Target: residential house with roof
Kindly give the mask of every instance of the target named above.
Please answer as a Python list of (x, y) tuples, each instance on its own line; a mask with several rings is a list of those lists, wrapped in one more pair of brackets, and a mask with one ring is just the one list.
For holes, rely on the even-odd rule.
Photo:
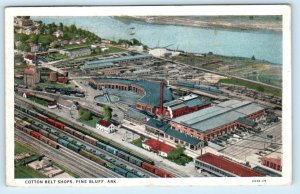
[(163, 157), (168, 157), (169, 152), (176, 148), (160, 141), (153, 139), (148, 139), (142, 143), (142, 147), (147, 150), (152, 151)]
[(109, 121), (103, 120), (105, 119), (101, 119), (97, 122), (96, 127), (96, 129), (106, 133), (112, 133), (116, 131), (116, 126), (112, 123)]

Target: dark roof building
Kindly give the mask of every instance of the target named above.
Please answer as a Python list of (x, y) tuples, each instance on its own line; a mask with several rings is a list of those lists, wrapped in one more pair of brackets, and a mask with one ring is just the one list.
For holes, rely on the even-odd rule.
[(196, 150), (204, 146), (204, 142), (203, 142), (198, 139), (183, 133), (181, 133), (171, 128), (170, 125), (167, 124), (159, 121), (155, 119), (150, 119), (146, 124), (145, 128), (147, 132), (149, 132), (164, 138), (166, 138), (173, 141), (174, 143), (179, 144), (193, 150)]
[(264, 176), (264, 175), (253, 170), (247, 167), (242, 165), (226, 159), (223, 157), (219, 156), (209, 153), (205, 153), (195, 159), (195, 167), (209, 172), (222, 177), (259, 177)]
[[(139, 94), (143, 97), (139, 99), (136, 104), (136, 108), (140, 110), (144, 110), (148, 111), (152, 113), (155, 113), (156, 107), (159, 107), (160, 99), (160, 83), (158, 82), (143, 80), (131, 80), (127, 79), (109, 78), (95, 78), (90, 80), (90, 85), (98, 89), (103, 88), (101, 87), (107, 88), (123, 90), (129, 90)], [(172, 100), (172, 94), (170, 90), (170, 89), (165, 86), (164, 87), (164, 102), (168, 102), (168, 101)]]

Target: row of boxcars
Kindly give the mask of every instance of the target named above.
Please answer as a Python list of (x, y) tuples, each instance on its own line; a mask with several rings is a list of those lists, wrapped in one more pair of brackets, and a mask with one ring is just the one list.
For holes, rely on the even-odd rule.
[(178, 81), (177, 84), (179, 86), (187, 87), (206, 91), (213, 93), (221, 93), (223, 92), (216, 87), (203, 85), (200, 85), (188, 82), (182, 82)]
[(28, 126), (24, 126), (18, 123), (15, 123), (15, 127), (20, 130), (26, 133), (43, 142), (47, 144), (56, 149), (59, 149), (59, 144), (58, 144), (54, 141), (53, 141), (50, 139), (41, 135), (41, 134), (35, 131), (28, 128), (26, 127)]
[[(174, 176), (136, 157), (126, 153), (114, 147), (82, 133), (67, 126), (59, 122), (49, 118), (43, 115), (16, 105), (15, 104), (15, 108), (22, 111), (51, 125), (72, 135), (85, 141), (86, 142), (96, 146), (131, 163), (144, 169), (160, 177), (174, 177)], [(60, 138), (58, 132), (51, 129), (47, 128), (45, 129), (40, 129), (40, 134), (46, 135), (48, 129), (49, 137), (55, 135), (58, 143), (68, 148), (83, 155), (84, 151), (82, 146), (74, 145), (74, 139), (73, 142), (69, 142), (66, 138), (62, 137)], [(107, 167), (123, 176), (129, 177), (133, 177), (135, 175), (138, 177), (144, 177), (145, 175), (138, 173), (133, 173), (134, 175), (124, 173), (120, 168), (125, 167), (121, 164), (115, 165), (111, 163), (118, 161), (111, 162), (113, 160), (110, 158), (106, 158), (109, 156), (103, 156), (99, 155), (100, 157), (105, 159), (106, 161), (110, 161), (110, 165), (106, 162), (106, 167)], [(31, 128), (35, 128), (35, 126), (31, 125)], [(97, 161), (94, 157), (92, 160)], [(42, 127), (40, 124), (38, 127)], [(125, 169), (128, 170), (128, 167)], [(94, 155), (94, 153), (91, 154)], [(131, 170), (134, 171), (134, 169)]]

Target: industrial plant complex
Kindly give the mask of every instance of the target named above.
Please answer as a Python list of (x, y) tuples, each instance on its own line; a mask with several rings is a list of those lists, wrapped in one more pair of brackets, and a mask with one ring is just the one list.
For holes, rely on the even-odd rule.
[[(246, 86), (221, 82), (222, 79), (234, 79), (258, 86), (274, 89), (273, 86), (229, 75), (223, 72), (211, 70), (182, 62), (180, 57), (184, 56), (206, 58), (205, 54), (190, 53), (164, 48), (147, 48), (138, 41), (123, 41), (115, 42), (101, 38), (94, 34), (79, 28), (50, 25), (20, 17), (15, 19), (15, 94), (15, 132), (16, 142), (33, 148), (35, 154), (17, 160), (27, 165), (49, 150), (49, 154), (41, 158), (49, 158), (65, 167), (77, 177), (86, 178), (100, 177), (135, 178), (160, 177), (164, 178), (187, 177), (248, 177), (281, 176), (282, 166), (282, 153), (281, 122), (282, 112), (281, 96), (266, 93), (267, 89), (257, 90)], [(37, 37), (44, 38), (42, 42), (34, 42), (39, 48), (32, 48), (24, 43)], [(64, 152), (69, 153), (62, 158)]]

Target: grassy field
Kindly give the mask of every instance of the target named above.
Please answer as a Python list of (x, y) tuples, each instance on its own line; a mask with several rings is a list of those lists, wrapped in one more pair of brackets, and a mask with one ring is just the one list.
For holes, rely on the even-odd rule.
[(27, 148), (27, 147), (16, 141), (15, 142), (15, 154), (23, 153), (24, 152), (32, 154), (35, 153), (33, 151)]
[(28, 99), (35, 102), (44, 106), (48, 106), (48, 101), (45, 100), (34, 96), (28, 96)]
[(93, 115), (91, 120), (86, 121), (79, 119), (80, 122), (84, 124), (92, 127), (96, 127), (96, 124), (99, 120), (99, 118)]
[(42, 174), (37, 171), (34, 170), (27, 166), (20, 165), (16, 165), (18, 166), (15, 166), (15, 178), (48, 178), (46, 177)]
[(140, 138), (133, 140), (131, 143), (136, 146), (139, 147), (143, 148), (142, 147), (142, 139)]
[(260, 84), (253, 83), (246, 81), (240, 80), (233, 78), (225, 78), (227, 79), (222, 79), (218, 82), (221, 83), (231, 84), (235, 85), (244, 86), (250, 89), (253, 89), (262, 92), (271, 94), (275, 96), (279, 96), (279, 98), (282, 94), (281, 90), (273, 88), (267, 86), (259, 85)]

